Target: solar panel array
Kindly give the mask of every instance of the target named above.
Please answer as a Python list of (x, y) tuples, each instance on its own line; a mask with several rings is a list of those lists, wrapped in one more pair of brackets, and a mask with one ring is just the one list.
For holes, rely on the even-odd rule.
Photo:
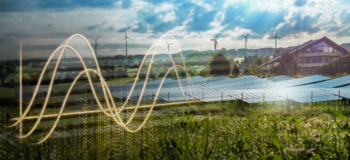
[[(229, 78), (225, 76), (221, 76), (210, 78), (205, 78), (198, 76), (187, 79), (181, 79), (180, 82), (183, 88), (183, 92), (182, 92), (178, 81), (170, 78), (165, 79), (159, 95), (158, 100), (162, 100), (171, 102), (176, 101), (180, 101), (187, 100), (193, 100), (198, 99), (207, 102), (237, 100), (242, 100), (249, 103), (254, 103), (285, 100), (287, 99), (302, 103), (317, 102), (336, 100), (340, 98), (350, 98), (349, 88), (350, 80), (350, 76), (346, 76), (334, 79), (318, 75), (295, 79), (287, 76), (278, 76), (266, 78), (261, 78), (249, 75), (249, 76), (234, 78)], [(153, 100), (160, 84), (161, 80), (155, 80), (147, 83), (145, 91), (142, 100)], [(131, 89), (132, 83), (123, 85), (109, 86), (114, 96), (123, 99), (125, 99)], [(135, 101), (139, 98), (143, 86), (143, 82), (137, 82), (131, 100)], [(189, 83), (193, 83), (193, 88), (190, 87)]]

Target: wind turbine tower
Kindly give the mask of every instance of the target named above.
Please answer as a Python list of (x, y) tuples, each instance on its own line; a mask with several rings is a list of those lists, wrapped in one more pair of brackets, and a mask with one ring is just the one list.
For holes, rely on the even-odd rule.
[(126, 57), (125, 61), (127, 61), (127, 39), (133, 40), (128, 37), (127, 36), (127, 32), (126, 34), (127, 28), (125, 31), (125, 38), (121, 40), (123, 41), (124, 39), (126, 42)]
[(209, 40), (214, 42), (214, 51), (216, 51), (216, 46), (218, 46), (218, 45), (217, 41), (219, 37), (217, 34), (216, 37), (213, 39), (211, 39)]
[(274, 37), (271, 37), (271, 39), (275, 39), (275, 50), (276, 52), (277, 44), (277, 39), (281, 40), (277, 35), (277, 30), (276, 33)]
[(93, 39), (94, 38), (89, 38), (95, 41), (95, 55), (97, 59), (97, 40), (102, 36), (98, 36), (100, 37)]
[(245, 36), (241, 35), (241, 36), (245, 38), (245, 49), (247, 49), (248, 36), (251, 34), (249, 34)]
[(167, 48), (170, 54), (169, 45), (171, 45), (174, 43), (168, 43), (165, 39), (165, 41), (167, 44)]

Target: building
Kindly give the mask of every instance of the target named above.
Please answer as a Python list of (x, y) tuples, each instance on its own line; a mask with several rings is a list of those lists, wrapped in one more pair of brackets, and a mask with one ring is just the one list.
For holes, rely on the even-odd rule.
[(321, 66), (329, 63), (334, 61), (336, 58), (347, 55), (347, 50), (326, 37), (315, 40), (311, 40), (299, 46), (289, 47), (285, 49), (278, 49), (275, 51), (273, 59), (263, 65), (265, 71), (269, 73), (271, 71), (272, 67), (278, 64), (277, 60), (284, 54), (288, 52), (292, 54), (294, 58), (299, 64), (301, 68), (301, 75), (312, 75), (316, 74), (316, 70)]

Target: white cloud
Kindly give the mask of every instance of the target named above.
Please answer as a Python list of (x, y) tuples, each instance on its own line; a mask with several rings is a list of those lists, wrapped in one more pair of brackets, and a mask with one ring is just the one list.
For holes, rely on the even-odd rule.
[(175, 12), (172, 10), (173, 11), (169, 12), (165, 15), (163, 20), (164, 22), (173, 21), (176, 19)]

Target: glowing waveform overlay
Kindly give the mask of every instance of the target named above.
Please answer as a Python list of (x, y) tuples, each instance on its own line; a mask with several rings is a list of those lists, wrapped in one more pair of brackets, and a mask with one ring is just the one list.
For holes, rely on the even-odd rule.
[[(185, 96), (177, 69), (178, 68), (183, 69), (186, 74), (189, 90), (192, 98), (193, 96), (193, 86), (191, 80), (188, 75), (180, 47), (174, 36), (167, 34), (162, 36), (149, 48), (141, 62), (139, 68), (136, 73), (135, 79), (124, 103), (120, 106), (117, 107), (110, 90), (106, 82), (103, 77), (95, 54), (90, 43), (85, 36), (78, 34), (74, 34), (64, 41), (65, 42), (55, 49), (49, 57), (41, 72), (35, 89), (27, 107), (22, 112), (22, 67), (21, 63), (22, 55), (22, 49), (20, 49), (20, 117), (16, 118), (16, 122), (9, 127), (20, 126), (20, 133), (19, 138), (25, 138), (31, 135), (37, 128), (42, 119), (48, 117), (57, 117), (49, 131), (37, 144), (43, 143), (45, 141), (51, 136), (58, 124), (62, 115), (74, 115), (84, 113), (95, 113), (95, 111), (84, 111), (67, 113), (63, 113), (69, 96), (78, 79), (85, 73), (93, 95), (99, 108), (99, 112), (103, 112), (107, 116), (112, 118), (116, 123), (130, 132), (137, 132), (143, 127), (149, 118), (154, 107), (157, 106), (156, 101), (160, 93), (163, 84), (166, 78), (171, 71), (174, 70), (182, 93), (184, 97), (184, 102), (174, 102), (179, 104), (183, 103), (196, 102), (197, 100), (188, 101)], [(73, 51), (79, 59), (84, 69), (75, 77), (68, 90), (63, 100), (61, 108), (57, 114), (44, 114), (50, 98), (50, 95), (61, 59), (67, 48)], [(152, 63), (159, 47), (164, 48), (167, 52), (172, 63), (172, 65), (166, 72), (160, 83), (153, 100), (151, 104), (147, 106), (149, 110), (140, 125), (134, 128), (128, 126), (132, 121), (139, 108), (144, 106), (140, 106), (141, 101), (146, 89), (148, 79), (151, 71)], [(40, 114), (37, 116), (27, 116), (33, 104), (41, 83), (45, 74), (45, 72), (53, 58), (60, 50), (60, 52), (55, 65), (52, 74), (47, 92)], [(89, 48), (96, 66), (96, 69), (87, 68), (86, 64), (83, 59), (83, 58), (76, 48), (69, 44), (75, 38), (79, 38), (83, 40)], [(140, 94), (135, 107), (126, 107), (131, 97), (137, 83), (142, 67), (146, 63), (147, 55), (152, 55), (146, 72), (146, 76), (143, 83)], [(161, 44), (162, 40), (166, 37), (169, 37), (173, 39), (180, 53), (180, 56), (183, 66), (176, 65), (167, 47)], [(101, 85), (104, 99), (108, 109), (105, 109), (102, 105), (97, 95), (90, 76), (90, 72), (96, 74), (99, 78)], [(27, 119), (37, 119), (30, 130), (26, 134), (22, 134), (22, 122)], [(133, 109), (131, 116), (124, 122), (120, 114), (124, 109)], [(166, 105), (165, 103), (160, 105)]]

